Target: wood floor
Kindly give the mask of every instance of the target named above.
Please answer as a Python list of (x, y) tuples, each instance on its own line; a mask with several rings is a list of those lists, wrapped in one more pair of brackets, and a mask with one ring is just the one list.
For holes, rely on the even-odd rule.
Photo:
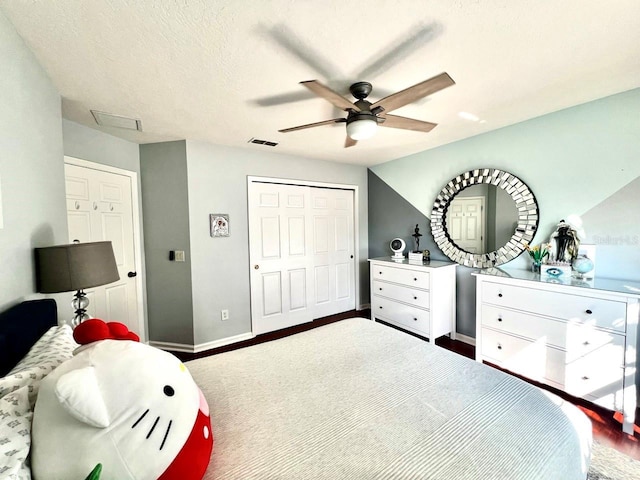
[[(636, 410), (635, 429), (634, 435), (627, 435), (621, 431), (621, 419), (619, 415), (582, 399), (576, 398), (554, 388), (520, 377), (524, 380), (554, 393), (577, 406), (591, 419), (593, 426), (593, 437), (601, 443), (609, 446), (640, 461), (640, 408)], [(370, 310), (357, 311), (356, 310), (316, 320), (310, 323), (256, 336), (252, 339), (217, 348), (196, 354), (177, 352), (171, 352), (183, 361), (185, 361), (216, 354), (278, 339), (345, 319), (360, 316), (370, 318)], [(435, 340), (436, 345), (475, 360), (475, 347), (460, 341), (453, 341), (446, 336)]]

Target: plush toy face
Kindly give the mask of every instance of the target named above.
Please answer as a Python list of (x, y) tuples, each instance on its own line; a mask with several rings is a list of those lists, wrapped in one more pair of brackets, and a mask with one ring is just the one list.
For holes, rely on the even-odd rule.
[(33, 429), (32, 465), (36, 478), (43, 480), (50, 478), (84, 478), (98, 462), (103, 465), (101, 479), (136, 479), (189, 480), (202, 478), (208, 464), (213, 444), (208, 408), (203, 396), (184, 365), (172, 355), (152, 347), (131, 341), (105, 340), (92, 344), (62, 365), (43, 381), (34, 412)]

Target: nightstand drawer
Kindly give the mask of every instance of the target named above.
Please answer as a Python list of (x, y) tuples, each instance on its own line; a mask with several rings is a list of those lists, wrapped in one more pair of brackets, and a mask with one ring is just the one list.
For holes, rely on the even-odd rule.
[(603, 328), (625, 332), (626, 316), (626, 304), (622, 302), (561, 293), (542, 290), (535, 290), (522, 287), (488, 282), (484, 282), (482, 293), (482, 302), (523, 311), (530, 313), (594, 325)]
[(423, 308), (429, 308), (429, 292), (424, 290), (420, 290), (394, 284), (378, 281), (373, 281), (373, 295), (386, 297), (397, 301), (411, 304)]
[(372, 299), (372, 314), (374, 317), (389, 321), (400, 326), (406, 326), (418, 330), (428, 336), (429, 334), (429, 320), (430, 312), (422, 309), (392, 301), (375, 295)]
[(430, 276), (428, 272), (411, 270), (378, 265), (372, 265), (371, 270), (372, 276), (374, 280), (379, 280), (396, 283), (412, 287), (424, 289), (429, 289), (430, 283)]

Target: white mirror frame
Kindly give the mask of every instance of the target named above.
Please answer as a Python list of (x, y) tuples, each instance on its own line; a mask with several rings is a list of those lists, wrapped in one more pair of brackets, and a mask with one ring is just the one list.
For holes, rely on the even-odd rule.
[[(487, 168), (468, 171), (449, 181), (436, 197), (431, 214), (431, 228), (435, 243), (447, 257), (459, 264), (473, 268), (486, 268), (498, 266), (508, 262), (520, 255), (531, 242), (536, 233), (539, 221), (539, 214), (537, 201), (528, 186), (517, 177), (507, 172), (498, 169)], [(518, 224), (512, 237), (505, 245), (494, 251), (480, 254), (473, 254), (460, 249), (451, 239), (446, 228), (446, 213), (452, 199), (461, 191), (468, 187), (483, 184), (489, 184), (501, 188), (511, 196), (515, 203), (518, 213)]]

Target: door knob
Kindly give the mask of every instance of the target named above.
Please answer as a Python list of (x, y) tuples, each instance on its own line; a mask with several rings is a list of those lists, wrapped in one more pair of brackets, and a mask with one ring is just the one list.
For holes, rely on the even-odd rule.
[(256, 269), (256, 270), (260, 268), (259, 265), (255, 264), (257, 265), (254, 265), (254, 269)]
[(131, 271), (127, 273), (127, 276), (130, 278), (136, 277), (137, 276), (137, 272), (133, 271)]

